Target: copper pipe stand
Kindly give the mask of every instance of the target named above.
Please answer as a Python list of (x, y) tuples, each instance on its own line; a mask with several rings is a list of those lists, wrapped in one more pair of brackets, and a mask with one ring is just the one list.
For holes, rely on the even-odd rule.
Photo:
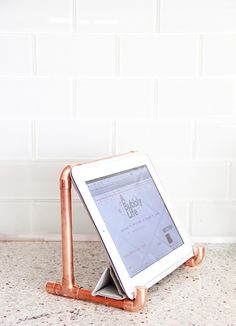
[[(144, 307), (147, 295), (147, 289), (144, 287), (140, 287), (136, 288), (134, 300), (127, 299), (121, 300), (117, 300), (99, 296), (92, 296), (91, 290), (85, 289), (76, 285), (74, 277), (73, 254), (72, 218), (71, 188), (71, 180), (70, 173), (71, 169), (74, 165), (67, 165), (62, 171), (60, 178), (60, 189), (61, 211), (62, 248), (63, 272), (62, 283), (51, 282), (47, 282), (46, 287), (46, 291), (51, 294), (58, 295), (74, 299), (89, 301), (106, 305), (132, 312), (140, 310)], [(192, 267), (200, 263), (204, 256), (204, 248), (194, 248), (194, 256), (184, 264)], [(81, 164), (74, 164), (79, 165)]]

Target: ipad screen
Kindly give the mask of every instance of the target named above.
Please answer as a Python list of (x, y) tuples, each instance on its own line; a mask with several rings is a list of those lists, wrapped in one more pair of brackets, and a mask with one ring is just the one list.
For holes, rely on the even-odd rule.
[(183, 241), (152, 178), (147, 166), (144, 165), (139, 167), (127, 170), (101, 178), (88, 181), (86, 183), (110, 234), (131, 278), (183, 244)]

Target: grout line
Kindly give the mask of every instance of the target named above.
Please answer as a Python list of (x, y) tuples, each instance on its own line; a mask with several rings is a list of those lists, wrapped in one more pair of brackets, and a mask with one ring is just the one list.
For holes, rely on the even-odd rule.
[[(175, 36), (193, 36), (206, 35), (206, 34), (200, 34), (200, 32), (195, 31), (197, 32), (191, 31), (192, 32), (177, 31), (179, 32), (171, 31), (165, 31), (161, 32), (162, 35)], [(116, 35), (121, 36), (145, 35), (147, 36), (154, 33), (151, 31), (123, 31), (118, 32), (117, 30)], [(0, 35), (14, 35), (12, 34), (21, 35), (28, 35), (26, 36), (32, 35), (32, 31), (20, 31), (14, 30), (12, 31), (0, 31)], [(65, 31), (36, 31), (37, 35), (44, 35), (48, 34), (49, 35), (66, 35), (71, 32)], [(225, 32), (207, 32), (207, 36), (208, 35), (213, 36), (217, 35), (222, 36), (231, 36), (235, 37), (236, 36), (236, 32), (235, 31), (231, 32), (227, 31)], [(86, 35), (95, 36), (101, 35), (104, 36), (110, 36), (113, 34), (109, 31), (102, 31), (98, 33), (99, 32), (93, 31), (89, 31), (91, 32), (86, 32)], [(154, 12), (156, 7), (155, 5)], [(74, 14), (73, 11), (72, 14)]]
[(73, 0), (73, 6), (72, 11), (73, 9), (72, 15), (73, 19), (72, 17), (73, 21), (72, 28), (74, 33), (77, 32), (77, 26), (78, 28), (77, 21), (77, 11), (76, 0)]
[[(153, 75), (148, 75), (137, 74), (133, 75), (122, 76), (122, 79), (140, 79), (149, 80), (155, 78), (160, 78), (173, 80), (180, 79), (180, 78), (186, 80), (197, 78), (199, 78), (202, 80), (206, 79), (209, 80), (216, 80), (214, 79), (223, 80), (235, 80), (234, 76), (229, 74), (227, 75), (207, 75), (205, 74), (201, 76), (173, 76), (163, 75), (159, 76)], [(39, 80), (41, 78), (57, 78), (61, 79), (65, 77), (71, 78), (75, 78), (78, 80), (84, 80), (82, 79), (91, 80), (96, 80), (100, 79), (103, 80), (107, 80), (115, 77), (113, 73), (109, 75), (105, 76), (97, 75), (92, 76), (84, 75), (78, 75), (69, 73), (67, 74), (56, 74), (46, 73), (38, 74), (38, 72), (37, 72)], [(32, 75), (24, 73), (18, 75), (14, 75), (14, 79), (28, 78), (32, 77)], [(1, 79), (9, 78), (10, 80), (12, 77), (12, 75), (8, 73), (1, 73), (0, 78)]]
[[(43, 233), (45, 234), (39, 234), (31, 235), (27, 234), (13, 235), (0, 235), (0, 241), (6, 241), (23, 242), (27, 241), (34, 242), (61, 242), (61, 233), (51, 234)], [(73, 241), (80, 242), (80, 241), (85, 242), (85, 241), (94, 242), (100, 242), (100, 239), (97, 233), (91, 234), (90, 232), (89, 234), (83, 233), (79, 234), (77, 233), (73, 234)]]
[(160, 0), (156, 0), (155, 5), (155, 32), (160, 33)]
[[(61, 242), (61, 235), (60, 233), (56, 234), (47, 234), (43, 233), (45, 234), (28, 235), (22, 234), (24, 235), (0, 235), (0, 241), (29, 242), (29, 241), (34, 243), (39, 242)], [(191, 238), (193, 243), (219, 244), (235, 244), (236, 242), (236, 237), (234, 236), (217, 236), (219, 237), (211, 236), (192, 236)], [(100, 242), (100, 239), (97, 233), (90, 234), (83, 233), (79, 234), (79, 233), (73, 235), (73, 241), (78, 242)]]
[[(65, 164), (74, 163), (74, 161), (79, 159), (80, 161), (87, 162), (93, 160), (97, 160), (100, 156), (82, 157), (79, 158), (75, 156), (73, 157), (54, 157), (56, 158), (49, 157), (37, 158), (37, 162), (34, 160), (30, 158), (14, 158), (8, 157), (4, 158), (0, 158), (0, 167), (3, 163), (4, 167), (7, 163), (8, 165), (15, 164), (19, 164), (19, 165), (40, 163), (41, 164)], [(218, 164), (216, 165), (220, 166), (224, 165), (229, 162), (224, 159), (214, 159), (196, 158), (196, 163), (201, 163), (199, 164), (205, 163)], [(178, 159), (180, 158), (170, 159), (163, 159), (159, 158), (158, 161), (159, 163), (164, 164), (183, 163), (192, 161), (192, 157), (191, 160), (187, 158)], [(236, 160), (232, 160), (231, 163), (236, 164)], [(150, 121), (150, 119), (143, 119), (146, 121)], [(132, 118), (128, 118), (129, 121), (132, 121)], [(141, 118), (137, 120), (141, 122)], [(37, 139), (36, 142), (37, 144)]]
[(192, 125), (192, 159), (195, 160), (196, 160), (197, 154), (197, 124), (196, 120), (193, 120)]
[[(38, 203), (49, 203), (47, 204), (54, 203), (60, 203), (60, 199), (58, 194), (58, 197), (45, 198), (43, 197), (14, 197), (6, 197), (0, 198), (0, 203), (33, 203), (31, 202)], [(187, 202), (188, 212), (188, 217), (190, 218), (192, 213), (191, 209), (191, 205), (195, 202), (196, 203), (204, 203), (213, 204), (217, 203), (224, 204), (231, 204), (236, 205), (236, 199), (222, 199), (218, 198), (212, 199), (203, 199), (205, 198), (199, 199), (200, 198), (193, 199), (191, 198), (190, 202)], [(83, 206), (83, 204), (79, 197), (74, 197), (73, 199), (72, 197), (72, 202)], [(181, 202), (186, 201), (183, 199), (177, 201)], [(189, 198), (185, 199), (189, 201)]]
[(78, 83), (76, 79), (73, 79), (73, 116), (75, 119), (78, 115)]
[(187, 230), (190, 235), (191, 232), (192, 224), (190, 224), (192, 213), (192, 202), (190, 201), (191, 202), (187, 202)]
[[(75, 156), (71, 157), (56, 157), (53, 160), (50, 156), (40, 157), (37, 158), (37, 162), (39, 162), (43, 164), (45, 164), (52, 163), (50, 164), (60, 163), (62, 158), (67, 165), (69, 161), (73, 164), (76, 160), (76, 163), (78, 160), (85, 163), (85, 162), (89, 162), (93, 160), (96, 160), (101, 158), (101, 156), (97, 155), (97, 156), (85, 157), (81, 157)], [(166, 160), (168, 159), (155, 158), (158, 162), (160, 164), (168, 164), (166, 165), (179, 164), (190, 163), (192, 162), (192, 158), (187, 158), (183, 159), (177, 158), (170, 160), (172, 159)], [(222, 165), (226, 162), (224, 161), (216, 161), (200, 160), (196, 160), (197, 163), (217, 163), (218, 165)], [(29, 160), (23, 159), (25, 160), (14, 160), (13, 162), (17, 163), (21, 163), (21, 162), (25, 163), (30, 162), (28, 163), (32, 163), (35, 161), (28, 159)], [(137, 119), (138, 122), (144, 121), (149, 122), (153, 121), (152, 119), (148, 118)], [(6, 160), (2, 159), (2, 161), (0, 158), (0, 164), (2, 163), (6, 164), (6, 162), (12, 162), (10, 159)], [(127, 118), (127, 121), (131, 122), (136, 120), (134, 120), (130, 119), (132, 118)], [(132, 148), (129, 150), (137, 150), (137, 148)], [(124, 119), (120, 119), (121, 121), (125, 121)], [(110, 150), (111, 148), (111, 143), (110, 145)]]
[(116, 120), (113, 119), (112, 122), (112, 146), (111, 151), (112, 149), (112, 155), (115, 155), (116, 153)]
[(34, 33), (32, 36), (32, 74), (33, 76), (37, 75), (37, 43), (36, 36)]
[(4, 165), (9, 164), (32, 164), (36, 163), (37, 159), (37, 163), (46, 164), (64, 164), (73, 163), (78, 160), (85, 163), (94, 160), (101, 158), (99, 155), (83, 157), (84, 156), (78, 157), (79, 156), (61, 157), (56, 156), (53, 158), (49, 156), (43, 157), (37, 157), (37, 145), (36, 148), (36, 160), (30, 157), (25, 158), (14, 158), (8, 157), (4, 158), (0, 158), (0, 167), (3, 163)]
[(60, 201), (60, 199), (58, 198), (37, 198), (27, 197), (21, 198), (17, 197), (11, 198), (12, 197), (7, 198), (8, 197), (4, 198), (0, 198), (0, 203), (6, 203), (4, 202), (13, 203), (30, 203), (34, 202), (35, 203), (39, 202), (48, 203), (59, 203)]
[(203, 74), (203, 35), (199, 35), (198, 38), (198, 77), (202, 76)]
[(33, 214), (35, 210), (35, 202), (32, 200), (30, 204), (30, 223), (29, 221), (30, 225), (29, 226), (31, 236), (33, 233)]
[(232, 177), (232, 166), (231, 162), (228, 162), (227, 165), (227, 197), (230, 201), (230, 198), (232, 201), (232, 181), (231, 183)]
[(120, 36), (116, 35), (115, 38), (115, 76), (118, 77), (120, 76)]
[(32, 120), (32, 157), (34, 161), (36, 158), (36, 124), (35, 120)]
[[(218, 244), (227, 244), (236, 243), (236, 237), (234, 236), (192, 236), (192, 242), (197, 243), (201, 243)], [(233, 324), (231, 325), (233, 326)]]
[(153, 120), (157, 120), (158, 118), (158, 80), (154, 79), (153, 84)]
[(191, 200), (188, 205), (188, 231), (190, 235), (191, 237), (193, 233), (192, 219), (193, 211), (193, 203)]

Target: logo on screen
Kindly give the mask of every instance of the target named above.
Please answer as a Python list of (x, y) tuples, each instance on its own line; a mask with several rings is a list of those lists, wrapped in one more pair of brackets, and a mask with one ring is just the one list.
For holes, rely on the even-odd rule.
[(141, 199), (136, 197), (131, 200), (128, 201), (127, 202), (121, 194), (120, 197), (121, 203), (125, 210), (129, 218), (133, 218), (133, 217), (138, 215), (138, 211), (137, 208), (142, 206), (142, 202)]

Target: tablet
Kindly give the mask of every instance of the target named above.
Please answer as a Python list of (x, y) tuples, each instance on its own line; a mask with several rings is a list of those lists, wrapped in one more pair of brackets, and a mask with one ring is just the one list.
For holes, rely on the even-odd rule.
[(104, 245), (115, 273), (124, 291), (131, 300), (135, 297), (135, 287), (142, 286), (149, 288), (193, 256), (192, 245), (176, 217), (152, 164), (147, 155), (135, 152), (75, 166), (70, 170), (74, 186), (80, 195), (95, 225)]

